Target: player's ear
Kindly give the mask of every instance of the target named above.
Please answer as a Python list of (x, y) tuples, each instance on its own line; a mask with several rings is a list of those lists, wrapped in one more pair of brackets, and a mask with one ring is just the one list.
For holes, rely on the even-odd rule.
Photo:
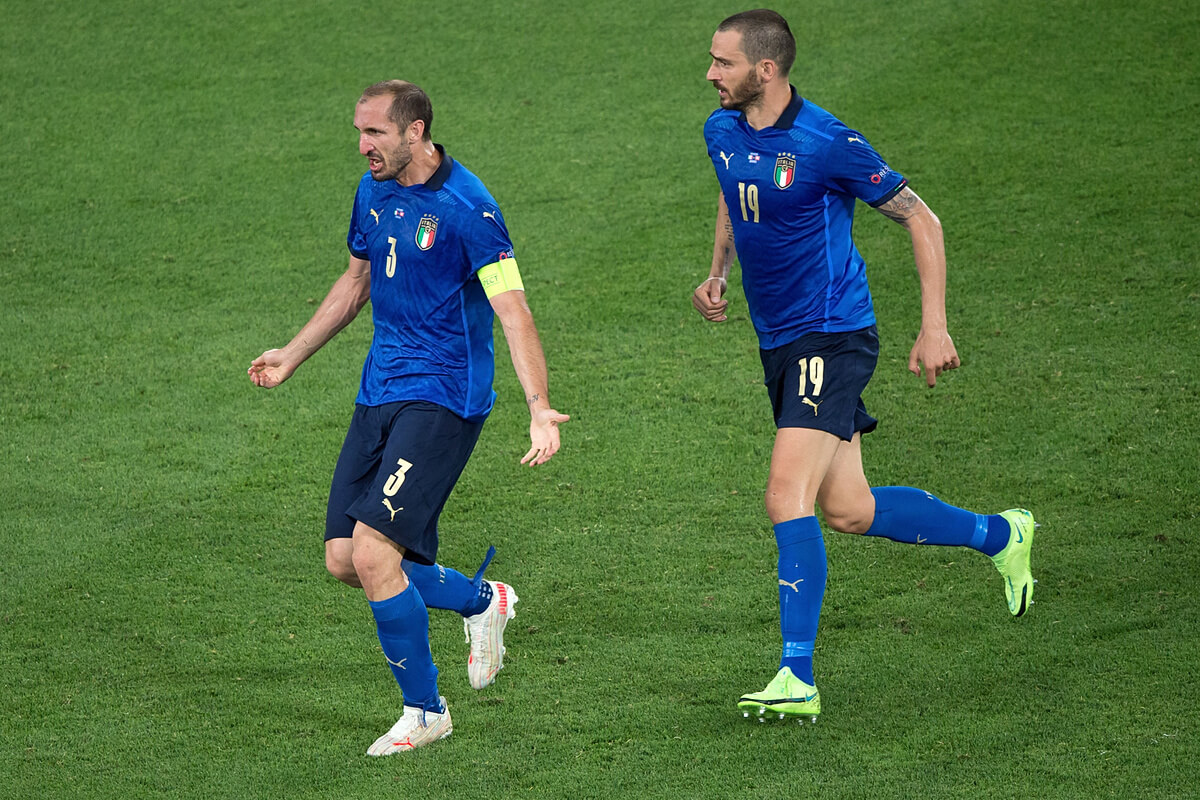
[(414, 144), (422, 139), (424, 132), (425, 122), (418, 119), (409, 124), (405, 132), (405, 134), (410, 144)]
[(768, 82), (774, 79), (779, 73), (778, 65), (772, 59), (764, 59), (759, 61), (756, 67), (760, 80), (764, 82)]

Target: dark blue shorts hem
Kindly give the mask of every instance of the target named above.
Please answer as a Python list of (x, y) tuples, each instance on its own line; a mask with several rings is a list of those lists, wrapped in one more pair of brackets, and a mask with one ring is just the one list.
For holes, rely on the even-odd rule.
[(869, 433), (877, 427), (878, 421), (867, 412), (862, 395), (874, 371), (878, 357), (878, 339), (876, 329), (872, 326), (858, 331), (833, 333), (816, 332), (804, 335), (789, 344), (769, 350), (760, 350), (764, 371), (764, 382), (768, 391), (777, 428), (801, 428), (823, 430), (849, 442), (856, 433)]

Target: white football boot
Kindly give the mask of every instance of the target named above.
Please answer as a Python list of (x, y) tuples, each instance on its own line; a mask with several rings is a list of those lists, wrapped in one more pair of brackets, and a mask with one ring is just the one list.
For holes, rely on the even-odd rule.
[(514, 605), (519, 599), (511, 587), (501, 582), (487, 581), (492, 589), (492, 597), (488, 608), (476, 615), (464, 618), (464, 628), (467, 640), (470, 644), (470, 653), (468, 663), (468, 674), (471, 686), (478, 690), (490, 685), (503, 665), (503, 658), (506, 650), (503, 641), (504, 630), (509, 620), (515, 617)]
[(406, 705), (402, 717), (382, 736), (371, 745), (367, 752), (368, 756), (384, 756), (412, 750), (450, 736), (453, 729), (450, 713), (444, 697), (439, 697), (443, 710), (441, 714)]

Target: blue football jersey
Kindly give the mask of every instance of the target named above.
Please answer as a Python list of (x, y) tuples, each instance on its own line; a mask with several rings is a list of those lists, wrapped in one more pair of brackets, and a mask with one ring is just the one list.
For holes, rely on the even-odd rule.
[(774, 126), (755, 131), (739, 111), (719, 109), (708, 118), (704, 128), (706, 142), (731, 219), (747, 304), (763, 350), (783, 346), (812, 331), (833, 332), (857, 330), (874, 324), (875, 318), (863, 260), (852, 241), (851, 231), (856, 197), (875, 207), (888, 201), (906, 185), (906, 178), (892, 170), (861, 134), (845, 125), (828, 112), (799, 96), (793, 87), (791, 103)]
[(393, 180), (378, 182), (367, 172), (357, 188), (347, 240), (351, 254), (370, 263), (370, 292), (375, 333), (364, 366), (357, 402), (371, 407), (406, 400), (422, 400), (438, 404), (467, 419), (481, 419), (490, 412), (496, 396), (492, 386), (494, 374), (493, 324), (494, 312), (476, 275), (477, 270), (513, 255), (513, 247), (503, 218), (491, 195), (477, 177), (447, 155), (439, 144), (443, 162), (427, 183), (406, 187)]

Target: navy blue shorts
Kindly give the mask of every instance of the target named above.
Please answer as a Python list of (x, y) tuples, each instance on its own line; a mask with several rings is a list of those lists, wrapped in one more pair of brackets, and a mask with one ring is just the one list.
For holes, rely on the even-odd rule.
[(878, 357), (878, 339), (875, 326), (856, 331), (841, 333), (809, 333), (789, 344), (770, 350), (760, 350), (764, 371), (764, 381), (770, 396), (777, 428), (806, 428), (823, 430), (849, 442), (856, 432), (868, 433), (876, 428), (877, 420), (868, 414), (861, 396), (873, 373)]
[(357, 520), (380, 532), (406, 550), (405, 557), (426, 565), (435, 563), (438, 545), (437, 521), (472, 452), (483, 427), (483, 421), (467, 421), (441, 406), (421, 401), (409, 401), (374, 407), (357, 405), (333, 475), (327, 511), (325, 540), (351, 537)]

